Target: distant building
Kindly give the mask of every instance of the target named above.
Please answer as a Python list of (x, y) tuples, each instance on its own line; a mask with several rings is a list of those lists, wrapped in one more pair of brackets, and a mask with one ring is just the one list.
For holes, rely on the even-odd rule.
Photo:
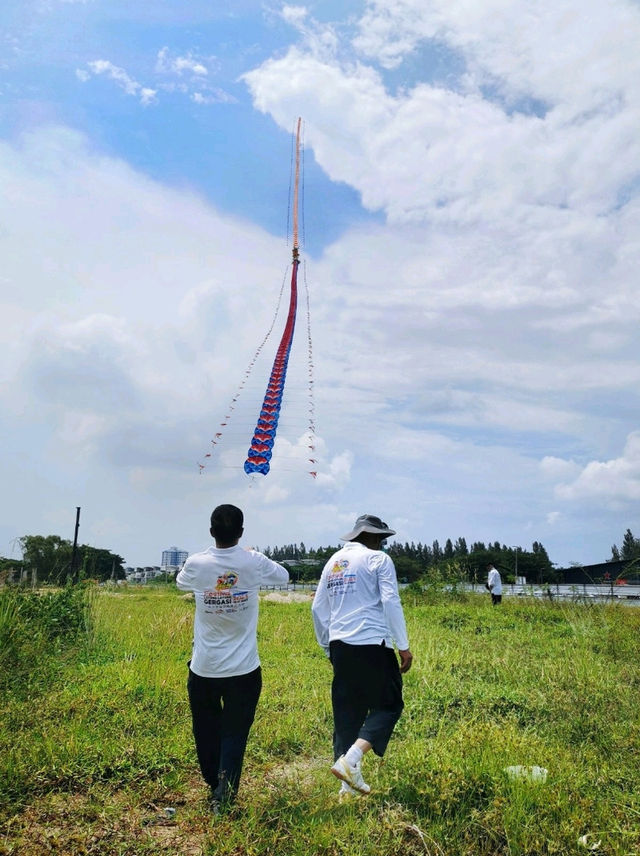
[(158, 566), (145, 566), (147, 567), (125, 568), (126, 582), (143, 584), (153, 579), (163, 576), (165, 571)]
[(182, 566), (188, 557), (188, 551), (180, 550), (174, 546), (162, 552), (162, 556), (161, 567), (163, 571), (172, 572), (178, 571)]
[(562, 569), (558, 569), (559, 582), (567, 584), (597, 584), (610, 583), (614, 585), (623, 585), (627, 582), (634, 582), (640, 578), (640, 574), (636, 563), (626, 560), (611, 561)]

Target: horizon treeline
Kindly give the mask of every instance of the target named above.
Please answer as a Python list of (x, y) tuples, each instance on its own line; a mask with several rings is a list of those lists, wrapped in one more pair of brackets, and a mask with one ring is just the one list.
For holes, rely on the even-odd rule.
[[(525, 577), (530, 583), (550, 583), (560, 580), (562, 569), (556, 569), (542, 543), (534, 540), (530, 549), (493, 542), (474, 541), (469, 545), (463, 536), (453, 541), (448, 537), (442, 546), (437, 539), (430, 544), (392, 541), (386, 549), (393, 559), (399, 580), (410, 582), (423, 578), (450, 580), (484, 581), (488, 562), (495, 564), (506, 582), (513, 582), (516, 576)], [(28, 575), (31, 582), (63, 584), (71, 577), (72, 542), (55, 535), (28, 535), (19, 539), (23, 559), (0, 558), (0, 579)], [(324, 564), (340, 546), (334, 545), (309, 549), (302, 542), (261, 549), (268, 557), (288, 563), (293, 580), (317, 580)], [(78, 544), (75, 572), (77, 579), (118, 580), (125, 578), (124, 559), (110, 550)], [(619, 546), (612, 544), (610, 557), (602, 562), (624, 561), (640, 573), (640, 541), (628, 527)]]
[[(391, 541), (385, 549), (394, 561), (398, 578), (403, 581), (412, 582), (423, 577), (438, 579), (463, 579), (469, 581), (483, 581), (486, 577), (486, 567), (489, 562), (495, 564), (506, 582), (514, 582), (517, 575), (533, 583), (549, 583), (558, 581), (561, 569), (556, 569), (542, 543), (534, 540), (530, 549), (502, 544), (498, 541), (490, 542), (475, 541), (469, 545), (463, 536), (453, 541), (448, 537), (442, 546), (437, 539), (430, 544)], [(292, 574), (296, 580), (310, 580), (318, 577), (323, 565), (339, 547), (335, 546), (308, 548), (302, 543), (281, 546), (267, 547), (262, 551), (274, 560), (287, 562), (291, 567)], [(620, 547), (613, 543), (611, 550), (611, 557), (603, 562), (625, 561), (640, 562), (640, 539), (634, 537), (632, 531), (627, 528)]]
[[(460, 537), (453, 541), (448, 537), (442, 546), (437, 539), (430, 544), (392, 541), (385, 549), (394, 561), (398, 578), (405, 582), (412, 582), (422, 577), (479, 581), (486, 578), (486, 567), (489, 562), (495, 564), (505, 579), (513, 581), (517, 575), (540, 583), (555, 581), (556, 577), (553, 565), (542, 543), (534, 541), (530, 549), (502, 544), (498, 541), (486, 543), (478, 541), (468, 546), (465, 537)], [(281, 546), (265, 547), (263, 553), (276, 561), (284, 561), (290, 565), (295, 580), (307, 580), (317, 578), (324, 564), (339, 547), (335, 546), (308, 548), (302, 543)]]

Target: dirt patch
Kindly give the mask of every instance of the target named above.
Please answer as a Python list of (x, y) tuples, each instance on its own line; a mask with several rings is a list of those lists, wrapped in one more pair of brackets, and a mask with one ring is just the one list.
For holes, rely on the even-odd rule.
[[(88, 795), (57, 793), (44, 795), (6, 823), (0, 841), (0, 856), (44, 856), (49, 853), (58, 856), (135, 856), (139, 854), (180, 854), (184, 856), (202, 856), (207, 832), (207, 815), (203, 798), (203, 790), (200, 786), (188, 794), (156, 793), (153, 798), (136, 802), (137, 793), (128, 790), (115, 792), (96, 788)], [(175, 814), (167, 813), (165, 808), (175, 807)]]
[(268, 771), (266, 775), (266, 779), (279, 780), (292, 780), (305, 785), (310, 785), (315, 783), (315, 774), (320, 770), (324, 769), (329, 770), (331, 762), (327, 759), (309, 758), (297, 758), (290, 762), (273, 768)]
[(271, 592), (262, 596), (263, 599), (269, 601), (283, 603), (306, 602), (311, 602), (313, 598), (312, 593), (293, 592)]

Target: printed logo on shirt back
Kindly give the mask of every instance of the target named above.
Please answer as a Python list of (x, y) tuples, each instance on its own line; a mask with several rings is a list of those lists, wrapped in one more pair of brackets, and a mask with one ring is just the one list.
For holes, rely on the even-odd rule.
[(218, 614), (224, 614), (240, 612), (248, 607), (248, 591), (240, 591), (236, 588), (238, 580), (238, 574), (230, 570), (219, 576), (214, 590), (205, 590), (202, 594), (206, 612), (214, 612)]
[(335, 561), (330, 571), (327, 581), (328, 594), (331, 596), (337, 594), (345, 594), (355, 590), (356, 580), (356, 572), (349, 570), (349, 562), (346, 558)]
[(238, 579), (237, 573), (233, 572), (226, 572), (226, 573), (218, 577), (216, 588), (217, 591), (232, 589), (237, 583)]

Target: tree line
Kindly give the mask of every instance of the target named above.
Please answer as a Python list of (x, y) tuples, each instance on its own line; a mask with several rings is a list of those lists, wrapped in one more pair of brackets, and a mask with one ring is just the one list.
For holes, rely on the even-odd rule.
[[(463, 536), (453, 541), (448, 537), (442, 546), (437, 539), (430, 544), (391, 541), (386, 550), (394, 561), (399, 579), (408, 583), (419, 579), (483, 581), (486, 576), (486, 566), (490, 561), (499, 569), (505, 582), (514, 582), (516, 575), (523, 576), (531, 583), (538, 584), (558, 581), (558, 575), (542, 543), (535, 540), (529, 549), (492, 542), (473, 541), (469, 546)], [(0, 576), (16, 579), (26, 578), (33, 583), (64, 584), (71, 576), (73, 543), (56, 535), (27, 535), (19, 539), (23, 560), (0, 557)], [(317, 580), (325, 563), (339, 546), (308, 548), (301, 542), (265, 548), (261, 551), (276, 561), (287, 563), (294, 581)], [(85, 545), (77, 545), (75, 575), (77, 579), (89, 578), (101, 581), (125, 578), (124, 559), (112, 551)], [(610, 561), (627, 561), (640, 568), (640, 540), (627, 528), (620, 545), (612, 544)]]
[(37, 535), (27, 535), (19, 539), (23, 560), (9, 559), (0, 557), (0, 573), (18, 580), (28, 579), (34, 585), (44, 583), (63, 585), (73, 576), (77, 579), (95, 579), (99, 581), (125, 578), (124, 559), (107, 549), (96, 548), (88, 545), (77, 545), (75, 567), (72, 572), (73, 543), (56, 535), (41, 536)]
[[(454, 541), (448, 537), (442, 546), (437, 539), (430, 544), (391, 541), (386, 549), (394, 561), (399, 579), (409, 582), (424, 578), (450, 580), (483, 581), (486, 576), (486, 566), (490, 562), (499, 569), (505, 582), (514, 582), (516, 575), (525, 577), (530, 584), (559, 582), (560, 571), (555, 569), (542, 542), (533, 541), (530, 549), (519, 546), (508, 546), (499, 542), (473, 542), (469, 545), (463, 536)], [(301, 581), (318, 579), (325, 563), (338, 548), (336, 545), (309, 549), (302, 543), (266, 548), (262, 551), (276, 561), (285, 562), (289, 567), (293, 578)], [(620, 546), (612, 544), (610, 561), (626, 561), (640, 569), (640, 540), (627, 528)]]
[[(529, 549), (508, 546), (497, 542), (473, 542), (469, 547), (464, 536), (452, 541), (449, 537), (442, 546), (437, 539), (432, 544), (391, 542), (386, 549), (394, 562), (398, 578), (409, 583), (425, 577), (430, 579), (480, 581), (486, 579), (486, 565), (492, 563), (500, 570), (504, 580), (508, 582), (515, 581), (516, 574), (525, 577), (532, 583), (554, 582), (558, 576), (543, 544), (535, 540)], [(325, 563), (339, 547), (333, 546), (306, 549), (305, 544), (301, 543), (265, 548), (263, 552), (276, 561), (285, 562), (289, 567), (293, 578), (300, 581), (317, 579)]]

